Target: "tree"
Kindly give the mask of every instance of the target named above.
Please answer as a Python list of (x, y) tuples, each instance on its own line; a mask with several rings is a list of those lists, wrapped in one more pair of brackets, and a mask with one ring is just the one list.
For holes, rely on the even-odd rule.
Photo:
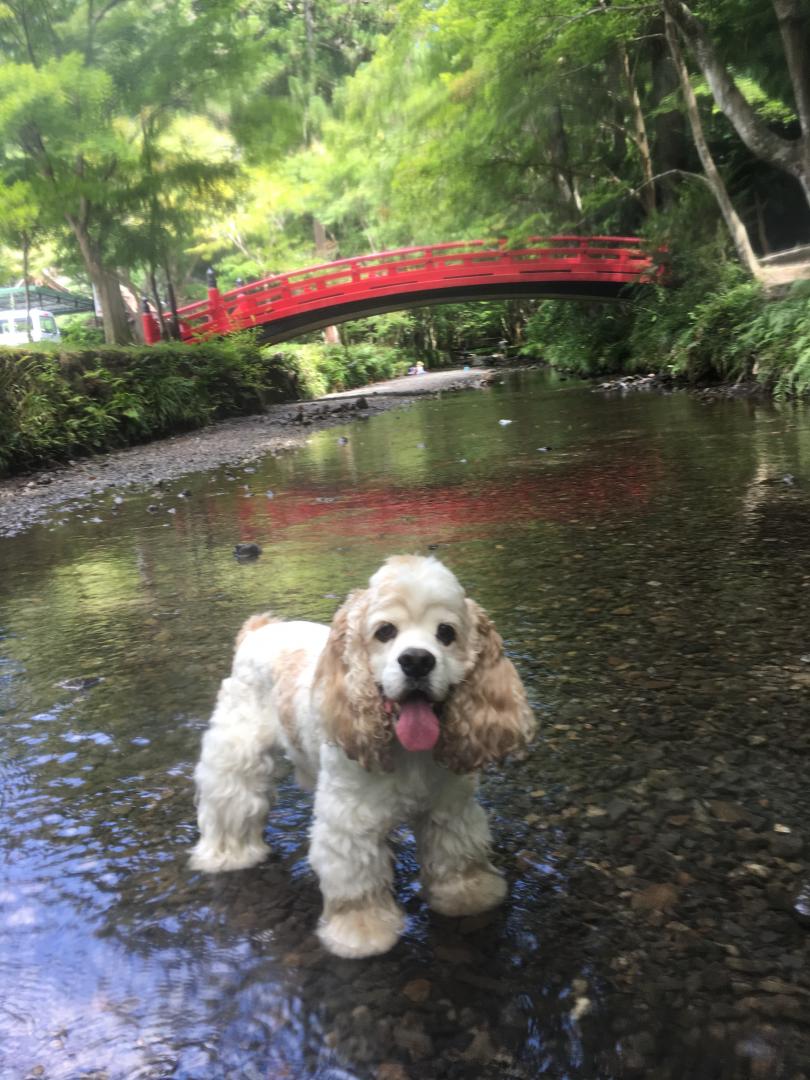
[(717, 202), (740, 260), (752, 276), (762, 278), (761, 267), (752, 247), (747, 230), (733, 206), (725, 184), (717, 167), (705, 136), (699, 113), (697, 101), (681, 51), (674, 21), (666, 15), (666, 32), (671, 54), (679, 79), (694, 142), (703, 167), (706, 180)]
[(126, 242), (138, 216), (139, 184), (150, 164), (144, 150), (157, 126), (223, 92), (222, 80), (238, 78), (244, 42), (237, 31), (237, 6), (224, 0), (215, 5), (190, 2), (140, 4), (130, 0), (97, 4), (95, 0), (43, 0), (35, 5), (22, 0), (11, 0), (0, 11), (0, 132), (3, 147), (0, 174), (21, 176), (29, 183), (33, 198), (52, 227), (68, 226), (101, 302), (107, 341), (127, 341), (130, 335), (117, 269), (132, 263)]
[[(26, 312), (30, 311), (30, 267), (29, 263), (31, 250), (37, 236), (41, 230), (41, 218), (29, 187), (23, 180), (0, 185), (0, 238), (22, 253), (22, 270), (26, 301)], [(31, 330), (29, 322), (28, 329), (29, 340), (31, 340)]]
[(331, 212), (345, 213), (349, 185), (363, 197), (350, 205), (367, 219), (364, 231), (383, 235), (385, 243), (506, 233), (519, 235), (556, 228), (578, 228), (597, 217), (610, 218), (620, 193), (636, 201), (633, 209), (614, 216), (636, 222), (653, 209), (655, 191), (647, 189), (653, 165), (643, 102), (646, 59), (632, 40), (640, 20), (598, 11), (600, 18), (577, 20), (582, 7), (571, 0), (555, 0), (539, 9), (516, 0), (450, 0), (437, 6), (406, 1), (400, 5), (396, 28), (380, 43), (373, 59), (350, 80), (340, 98), (340, 122), (325, 133), (333, 166)]
[[(325, 126), (325, 153), (313, 168), (321, 183), (324, 219), (342, 236), (373, 236), (383, 245), (505, 233), (515, 238), (548, 230), (638, 231), (663, 207), (672, 207), (679, 181), (700, 163), (743, 262), (755, 274), (758, 264), (748, 236), (744, 212), (759, 213), (759, 195), (768, 177), (755, 176), (756, 190), (750, 190), (753, 157), (727, 132), (722, 116), (700, 107), (710, 98), (704, 86), (690, 76), (682, 52), (682, 19), (670, 49), (663, 16), (674, 6), (687, 11), (685, 0), (549, 0), (541, 8), (514, 0), (446, 0), (438, 5), (401, 0), (396, 26), (338, 96), (338, 119)], [(792, 85), (798, 102), (810, 52), (795, 49), (799, 29), (795, 0), (694, 0), (712, 16), (711, 34), (726, 41), (726, 65), (733, 63), (739, 85), (745, 87), (757, 123), (795, 160), (797, 154), (796, 119), (789, 106)], [(782, 38), (773, 17), (772, 2), (782, 13)], [(760, 234), (767, 243), (766, 228), (760, 213)]]
[(664, 0), (665, 10), (689, 44), (708, 83), (715, 100), (749, 150), (757, 157), (795, 177), (810, 205), (810, 10), (804, 0), (771, 0), (783, 46), (783, 64), (789, 78), (795, 103), (799, 132), (797, 137), (781, 134), (771, 127), (743, 93), (729, 67), (721, 58), (704, 23), (683, 0)]

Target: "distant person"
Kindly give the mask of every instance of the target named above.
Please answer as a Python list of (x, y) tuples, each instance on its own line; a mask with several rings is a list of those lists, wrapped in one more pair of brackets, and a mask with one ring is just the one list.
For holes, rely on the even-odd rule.
[(420, 359), (415, 366), (414, 373), (418, 375), (425, 373), (425, 367), (423, 362)]

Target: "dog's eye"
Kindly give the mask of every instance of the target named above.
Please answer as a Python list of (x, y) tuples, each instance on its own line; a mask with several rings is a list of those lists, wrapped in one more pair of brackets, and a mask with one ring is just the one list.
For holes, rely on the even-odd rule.
[(375, 632), (374, 637), (381, 642), (387, 642), (395, 638), (398, 632), (396, 627), (390, 623), (383, 623)]
[(439, 624), (437, 631), (436, 636), (443, 645), (448, 646), (454, 642), (457, 636), (455, 628), (448, 624)]

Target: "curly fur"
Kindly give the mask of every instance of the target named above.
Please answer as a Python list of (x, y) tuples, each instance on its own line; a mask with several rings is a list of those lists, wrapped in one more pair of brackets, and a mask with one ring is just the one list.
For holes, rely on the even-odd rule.
[[(191, 855), (192, 867), (210, 872), (247, 868), (265, 859), (268, 850), (263, 838), (275, 757), (284, 752), (294, 763), (299, 781), (316, 789), (309, 857), (325, 902), (318, 933), (325, 947), (339, 956), (356, 957), (387, 951), (396, 941), (406, 922), (392, 895), (393, 869), (386, 836), (402, 820), (413, 823), (426, 899), (434, 909), (448, 915), (473, 914), (502, 902), (507, 888), (490, 861), (491, 841), (486, 816), (475, 798), (478, 768), (524, 748), (535, 727), (521, 682), (488, 615), (466, 595), (454, 575), (434, 558), (399, 556), (389, 559), (371, 578), (368, 588), (351, 593), (328, 627), (306, 622), (280, 622), (269, 615), (251, 616), (240, 630), (231, 675), (223, 680), (195, 773), (200, 837)], [(418, 744), (404, 735), (396, 717), (413, 714), (415, 697), (432, 725), (434, 749), (408, 749)]]
[(384, 710), (382, 698), (373, 678), (362, 642), (361, 625), (367, 606), (367, 591), (357, 591), (350, 594), (333, 619), (328, 640), (315, 670), (314, 691), (319, 695), (326, 737), (339, 745), (350, 759), (356, 761), (365, 769), (380, 768), (388, 772), (393, 769), (392, 751), (393, 731)]
[(505, 655), (502, 640), (486, 612), (474, 601), (466, 600), (473, 626), (469, 648), (469, 667), (463, 680), (449, 698), (445, 710), (438, 756), (453, 771), (463, 773), (476, 770), (522, 749), (533, 733), (534, 721), (520, 678), (513, 664)]

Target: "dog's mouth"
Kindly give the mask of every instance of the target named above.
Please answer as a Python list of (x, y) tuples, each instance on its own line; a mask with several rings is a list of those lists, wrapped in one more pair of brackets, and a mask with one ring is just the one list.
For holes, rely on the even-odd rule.
[(423, 751), (433, 749), (438, 741), (440, 733), (439, 719), (441, 711), (441, 703), (434, 702), (424, 693), (416, 691), (408, 694), (400, 701), (384, 698), (385, 711), (392, 717), (395, 735), (402, 746), (408, 751)]

